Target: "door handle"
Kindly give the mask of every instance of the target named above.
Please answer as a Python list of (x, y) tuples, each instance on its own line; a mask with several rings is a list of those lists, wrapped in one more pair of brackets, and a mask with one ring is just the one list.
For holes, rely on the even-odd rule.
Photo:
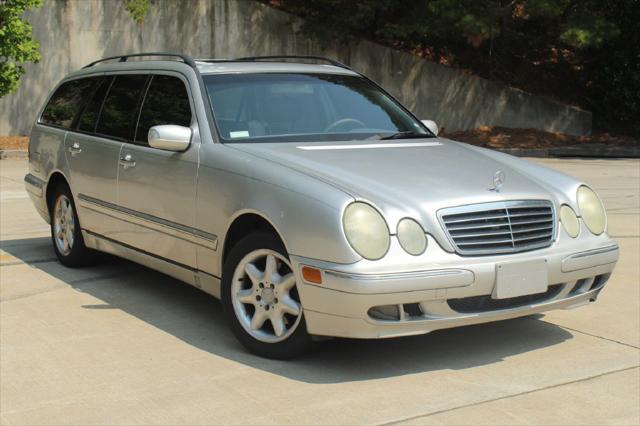
[(120, 158), (119, 162), (123, 167), (125, 170), (129, 168), (137, 166), (136, 165), (136, 163), (131, 154), (126, 154), (124, 157)]
[(72, 156), (74, 156), (82, 152), (82, 150), (79, 143), (78, 142), (74, 142), (71, 147), (68, 148), (69, 153), (70, 152)]

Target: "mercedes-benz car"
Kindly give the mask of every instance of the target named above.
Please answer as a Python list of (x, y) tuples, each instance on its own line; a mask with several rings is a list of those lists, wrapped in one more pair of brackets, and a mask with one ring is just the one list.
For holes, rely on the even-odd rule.
[(595, 300), (606, 283), (618, 258), (619, 247), (607, 234), (605, 208), (595, 192), (584, 182), (553, 170), (504, 154), (439, 137), (434, 121), (422, 121), (370, 79), (336, 61), (313, 57), (263, 57), (228, 60), (195, 60), (181, 54), (153, 53), (118, 56), (97, 61), (63, 79), (45, 102), (31, 133), (26, 187), (40, 215), (51, 225), (53, 248), (61, 263), (72, 268), (94, 262), (96, 251), (111, 253), (163, 272), (220, 298), (231, 328), (241, 343), (258, 355), (286, 359), (300, 354), (322, 337), (383, 338), (421, 334), (440, 329), (518, 317), (559, 308), (574, 308)]

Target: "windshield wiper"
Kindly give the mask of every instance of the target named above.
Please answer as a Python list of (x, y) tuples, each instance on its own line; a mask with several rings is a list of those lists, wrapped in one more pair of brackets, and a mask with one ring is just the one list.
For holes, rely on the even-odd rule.
[(403, 131), (405, 132), (400, 132), (392, 134), (387, 136), (382, 137), (378, 140), (406, 139), (417, 138), (430, 138), (435, 136), (425, 133), (418, 133), (414, 131)]

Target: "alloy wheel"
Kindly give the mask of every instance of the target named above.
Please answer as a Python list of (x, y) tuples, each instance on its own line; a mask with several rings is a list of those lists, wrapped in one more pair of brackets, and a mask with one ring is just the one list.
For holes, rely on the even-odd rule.
[(238, 264), (235, 269), (231, 286), (231, 300), (235, 314), (245, 331), (257, 340), (268, 343), (274, 343), (285, 340), (294, 332), (301, 322), (302, 314), (302, 307), (296, 287), (296, 279), (288, 259), (276, 251), (268, 249), (260, 249), (248, 253)]
[(65, 256), (69, 254), (73, 248), (75, 231), (75, 221), (72, 204), (65, 194), (61, 194), (57, 199), (55, 204), (53, 218), (54, 238), (58, 251)]

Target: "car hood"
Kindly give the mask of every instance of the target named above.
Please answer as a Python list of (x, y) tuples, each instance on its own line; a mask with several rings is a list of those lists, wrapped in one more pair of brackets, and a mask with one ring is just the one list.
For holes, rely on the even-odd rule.
[[(272, 143), (232, 144), (235, 148), (311, 175), (341, 189), (356, 198), (370, 202), (383, 212), (394, 234), (397, 220), (409, 216), (420, 220), (426, 229), (435, 226), (434, 214), (439, 208), (485, 202), (521, 199), (540, 199), (551, 200), (556, 204), (562, 201), (562, 187), (574, 186), (570, 177), (510, 156), (441, 138), (404, 140), (297, 143)], [(504, 172), (505, 180), (499, 191), (491, 190), (494, 175), (499, 171)]]

